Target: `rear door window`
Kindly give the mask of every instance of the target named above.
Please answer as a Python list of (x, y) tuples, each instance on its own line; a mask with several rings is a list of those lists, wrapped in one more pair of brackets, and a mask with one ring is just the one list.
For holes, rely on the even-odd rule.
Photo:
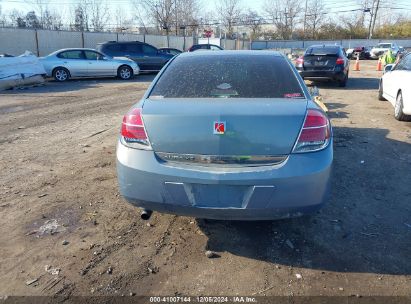
[(69, 59), (85, 59), (84, 56), (83, 51), (81, 50), (73, 50), (71, 51), (65, 51), (57, 55), (58, 58)]
[(153, 55), (157, 54), (157, 49), (156, 49), (153, 47), (149, 45), (143, 44), (142, 47), (143, 53), (147, 55)]
[(89, 60), (100, 60), (104, 57), (102, 55), (96, 52), (92, 51), (84, 51), (86, 59)]
[(127, 43), (129, 44), (125, 44), (125, 52), (128, 54), (141, 54), (143, 52), (142, 49), (142, 45), (139, 43)]
[(267, 55), (241, 55), (237, 57), (227, 56), (215, 56), (211, 55), (198, 57), (194, 56), (177, 57), (164, 72), (158, 80), (150, 94), (150, 98), (272, 98), (305, 98), (301, 87), (294, 72), (285, 58), (279, 56)]

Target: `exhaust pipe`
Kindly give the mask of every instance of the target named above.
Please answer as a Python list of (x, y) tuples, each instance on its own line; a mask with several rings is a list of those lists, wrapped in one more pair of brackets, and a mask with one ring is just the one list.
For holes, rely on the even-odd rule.
[(149, 220), (151, 216), (153, 211), (151, 210), (143, 209), (141, 213), (141, 219), (145, 220)]

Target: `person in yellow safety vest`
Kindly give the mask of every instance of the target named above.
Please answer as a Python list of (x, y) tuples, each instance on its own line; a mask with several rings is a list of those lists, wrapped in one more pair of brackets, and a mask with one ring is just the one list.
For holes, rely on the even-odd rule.
[(393, 54), (391, 49), (390, 49), (382, 56), (381, 60), (383, 65), (385, 65), (395, 63), (396, 58)]

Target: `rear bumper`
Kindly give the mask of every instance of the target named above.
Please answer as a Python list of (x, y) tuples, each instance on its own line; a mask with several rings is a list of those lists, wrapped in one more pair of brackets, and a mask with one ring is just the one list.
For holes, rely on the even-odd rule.
[(310, 80), (311, 78), (312, 80), (319, 79), (325, 79), (338, 81), (342, 81), (345, 79), (346, 75), (343, 70), (341, 71), (330, 71), (302, 70), (298, 70), (299, 73), (302, 78)]
[(265, 220), (294, 217), (313, 212), (321, 208), (327, 198), (333, 154), (332, 141), (327, 148), (318, 152), (302, 154), (292, 154), (283, 164), (274, 166), (238, 168), (234, 169), (208, 168), (193, 166), (181, 166), (177, 167), (164, 163), (159, 162), (152, 151), (145, 151), (128, 148), (119, 143), (117, 149), (117, 166), (118, 180), (121, 194), (133, 205), (151, 210), (174, 214), (204, 218), (230, 220)]

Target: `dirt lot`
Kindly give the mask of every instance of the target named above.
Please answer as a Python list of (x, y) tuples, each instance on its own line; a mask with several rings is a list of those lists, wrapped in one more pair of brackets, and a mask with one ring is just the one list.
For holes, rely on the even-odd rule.
[[(45, 86), (7, 92), (0, 95), (0, 295), (105, 295), (109, 294), (170, 295), (411, 295), (411, 123), (395, 121), (391, 104), (377, 100), (378, 74), (375, 61), (361, 62), (362, 72), (352, 72), (346, 89), (330, 84), (318, 84), (329, 109), (334, 127), (335, 149), (332, 195), (328, 204), (318, 213), (310, 217), (270, 222), (235, 222), (211, 221), (154, 213), (148, 224), (139, 218), (139, 210), (127, 204), (118, 194), (115, 166), (115, 144), (122, 116), (143, 93), (154, 76), (148, 74), (130, 82), (115, 80), (91, 80), (71, 81), (65, 84), (49, 83)], [(206, 250), (216, 251), (220, 257), (209, 259), (204, 254)]]

